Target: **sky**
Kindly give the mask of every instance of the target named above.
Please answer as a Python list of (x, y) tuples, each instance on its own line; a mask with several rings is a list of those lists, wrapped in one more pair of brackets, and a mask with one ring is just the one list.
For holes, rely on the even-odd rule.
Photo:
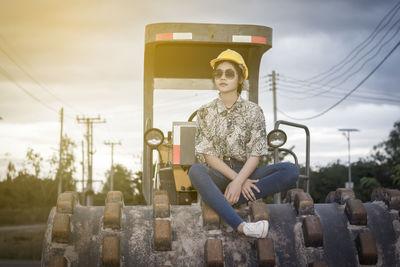
[[(143, 134), (143, 70), (145, 25), (159, 22), (178, 22), (264, 25), (273, 28), (272, 48), (263, 55), (260, 67), (259, 103), (265, 114), (268, 131), (273, 129), (272, 94), (268, 75), (274, 70), (279, 74), (277, 84), (278, 118), (306, 125), (311, 131), (311, 165), (315, 168), (340, 160), (345, 163), (348, 156), (347, 141), (338, 128), (355, 128), (360, 130), (351, 135), (351, 161), (370, 156), (373, 146), (386, 139), (395, 121), (400, 120), (400, 49), (393, 51), (376, 71), (372, 71), (390, 52), (400, 40), (399, 1), (346, 0), (328, 1), (304, 0), (197, 1), (106, 1), (0, 0), (0, 118), (0, 180), (4, 179), (8, 162), (13, 161), (21, 169), (28, 148), (33, 148), (46, 160), (58, 151), (60, 131), (60, 108), (64, 108), (64, 131), (76, 144), (77, 172), (75, 177), (80, 179), (81, 144), (86, 130), (85, 125), (77, 123), (76, 116), (99, 116), (107, 122), (94, 125), (94, 179), (104, 181), (104, 174), (111, 164), (110, 147), (105, 145), (105, 141), (120, 141), (122, 145), (114, 147), (114, 161), (134, 171), (140, 170)], [(165, 131), (171, 129), (173, 120), (185, 121), (193, 111), (216, 96), (216, 91), (187, 92), (176, 94), (158, 90), (155, 95), (155, 126)], [(293, 147), (302, 164), (305, 160), (305, 135), (302, 130), (283, 128), (289, 134), (287, 147)], [(310, 120), (298, 120), (317, 115), (334, 105), (370, 74), (369, 78), (345, 100), (323, 115)], [(43, 166), (44, 177), (48, 167)]]

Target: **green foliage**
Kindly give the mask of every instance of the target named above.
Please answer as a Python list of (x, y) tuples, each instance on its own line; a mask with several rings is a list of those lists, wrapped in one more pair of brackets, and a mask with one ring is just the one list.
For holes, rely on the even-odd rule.
[[(274, 153), (272, 149), (268, 154), (261, 156), (260, 159), (258, 166), (264, 166), (270, 164), (272, 164), (274, 161)], [(280, 151), (278, 155), (279, 161), (283, 161), (284, 159), (288, 154), (286, 151)], [(292, 147), (290, 150), (291, 150), (294, 148)]]
[[(138, 172), (134, 174), (124, 166), (120, 164), (116, 164), (114, 167), (114, 186), (113, 191), (120, 191), (123, 193), (124, 201), (126, 205), (144, 205), (145, 201), (143, 196), (141, 187), (142, 173)], [(106, 173), (107, 182), (105, 183), (102, 191), (105, 196), (110, 189), (111, 170), (108, 170)]]
[(348, 171), (346, 166), (342, 165), (339, 160), (337, 162), (329, 164), (325, 167), (321, 167), (318, 171), (310, 171), (310, 192), (315, 202), (320, 202), (318, 203), (325, 202), (326, 195), (331, 191), (335, 191), (339, 187), (344, 187), (344, 184), (347, 180), (347, 175)]
[(11, 180), (15, 177), (16, 173), (15, 165), (11, 162), (9, 162), (7, 169), (7, 175), (6, 173), (7, 181), (10, 182), (11, 182)]
[(377, 164), (381, 170), (379, 176), (375, 176), (383, 187), (393, 187), (400, 188), (400, 171), (398, 166), (400, 165), (400, 121), (394, 122), (394, 127), (389, 134), (388, 139), (373, 147), (374, 151), (372, 158)]
[[(19, 261), (24, 260), (35, 260), (40, 261), (41, 257), (42, 248), (45, 231), (45, 226), (38, 228), (39, 227), (24, 229), (26, 228), (19, 229), (15, 229), (6, 231), (2, 231), (0, 238), (0, 259), (7, 259), (2, 266), (22, 266), (13, 264), (15, 263), (10, 263), (8, 260), (14, 259)], [(24, 266), (33, 266), (29, 264), (21, 264)]]
[(382, 164), (386, 164), (390, 166), (394, 166), (400, 163), (400, 121), (394, 122), (394, 128), (389, 134), (389, 138), (385, 141), (380, 143), (374, 147), (374, 152), (373, 158), (377, 161)]
[[(26, 163), (29, 167), (33, 168), (35, 177), (39, 178), (40, 173), (41, 171), (41, 167), (43, 159), (40, 155), (40, 153), (35, 153), (33, 149), (29, 147), (26, 156)], [(25, 170), (25, 172), (29, 172), (27, 171)]]
[(400, 188), (400, 164), (398, 164), (394, 167), (393, 174), (391, 176), (393, 186), (399, 188)]
[[(9, 162), (7, 170), (7, 180), (0, 182), (0, 215), (6, 213), (10, 215), (6, 217), (0, 217), (0, 224), (6, 224), (11, 223), (20, 224), (36, 222), (45, 223), (47, 218), (49, 209), (56, 205), (58, 184), (58, 179), (52, 179), (49, 177), (44, 177), (42, 170), (44, 163), (43, 158), (39, 152), (35, 152), (32, 148), (29, 148), (26, 154), (25, 164), (22, 170), (17, 171), (13, 163)], [(75, 171), (74, 162), (75, 158), (73, 152), (75, 145), (66, 135), (62, 143), (63, 151), (60, 171), (58, 168), (58, 160), (56, 156), (49, 160), (52, 171), (50, 173), (59, 173), (62, 169), (63, 185), (63, 191), (71, 190), (75, 190), (75, 183), (73, 176)], [(46, 210), (47, 215), (42, 217), (43, 213), (37, 214), (32, 214), (32, 216), (23, 218), (18, 214), (27, 214), (22, 211), (34, 213), (36, 209)], [(17, 211), (13, 213), (9, 211)]]
[(56, 204), (57, 194), (57, 186), (54, 180), (50, 179), (38, 179), (34, 176), (21, 172), (20, 172), (16, 178), (11, 181), (6, 181), (0, 182), (0, 208), (21, 208), (44, 207), (54, 206)]
[(360, 197), (363, 201), (370, 201), (371, 194), (374, 189), (381, 187), (380, 183), (378, 182), (376, 178), (370, 177), (362, 177), (360, 180), (359, 184), (356, 186), (355, 190), (356, 192)]
[(41, 224), (46, 223), (50, 212), (52, 207), (33, 207), (28, 209), (26, 208), (0, 208), (0, 226), (13, 225), (20, 225), (37, 224)]
[[(357, 198), (359, 198), (363, 201), (370, 201), (370, 197), (373, 190), (379, 187), (396, 188), (400, 188), (400, 121), (394, 122), (394, 129), (391, 131), (387, 140), (375, 146), (372, 156), (365, 159), (360, 159), (356, 162), (352, 163), (351, 169), (352, 173), (352, 181), (354, 184), (354, 190)], [(337, 162), (321, 168), (317, 171), (311, 171), (310, 180), (310, 192), (316, 202), (324, 202), (326, 196), (330, 191), (334, 191), (339, 187), (343, 187), (348, 178), (348, 167)]]
[(62, 191), (76, 191), (76, 181), (72, 178), (76, 170), (75, 165), (74, 166), (75, 160), (74, 149), (76, 148), (76, 144), (66, 135), (62, 138), (61, 148), (62, 146), (61, 162), (58, 155), (54, 154), (49, 161), (52, 168), (55, 172), (57, 182), (62, 177)]
[(380, 186), (379, 182), (374, 178), (370, 177), (365, 177), (361, 178), (360, 182), (360, 186), (363, 188), (376, 188)]

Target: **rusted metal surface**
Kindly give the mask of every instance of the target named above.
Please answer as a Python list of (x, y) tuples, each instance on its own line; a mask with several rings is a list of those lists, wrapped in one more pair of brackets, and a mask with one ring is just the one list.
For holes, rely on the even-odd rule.
[[(152, 206), (122, 206), (121, 223), (121, 230), (108, 229), (103, 226), (104, 207), (92, 207), (76, 206), (73, 214), (70, 218), (70, 237), (68, 243), (62, 243), (52, 242), (51, 235), (56, 209), (54, 208), (50, 214), (45, 235), (42, 259), (42, 266), (49, 266), (50, 258), (56, 256), (65, 258), (69, 266), (103, 266), (102, 249), (104, 237), (111, 236), (119, 237), (120, 243), (121, 266), (155, 266), (159, 265), (182, 266), (204, 266), (204, 247), (206, 240), (216, 238), (222, 241), (224, 261), (225, 266), (258, 266), (257, 240), (240, 234), (222, 221), (220, 230), (204, 230), (202, 220), (202, 211), (199, 203), (189, 206), (171, 206), (171, 217), (166, 219), (171, 223), (171, 251), (156, 251), (154, 244), (154, 222)], [(325, 262), (330, 266), (359, 266), (358, 253), (355, 241), (360, 232), (371, 232), (375, 236), (377, 252), (377, 266), (399, 266), (400, 237), (400, 225), (398, 211), (390, 210), (381, 200), (370, 203), (363, 203), (368, 215), (368, 225), (354, 225), (350, 224), (345, 212), (345, 205), (340, 205), (336, 203), (324, 204), (314, 204), (315, 214), (320, 219), (323, 236), (323, 247), (305, 247), (302, 227), (305, 216), (298, 215), (292, 204), (268, 204), (270, 228), (267, 238), (273, 240), (275, 252), (275, 266), (305, 266), (318, 262)], [(251, 208), (245, 205), (236, 211), (246, 222), (251, 220)]]
[(314, 213), (314, 202), (310, 194), (304, 192), (300, 192), (296, 194), (295, 193), (294, 205), (296, 208), (298, 214), (301, 215), (313, 215)]
[(378, 259), (378, 255), (375, 238), (372, 232), (361, 232), (357, 237), (356, 241), (358, 252), (359, 260), (360, 264), (369, 265), (376, 264)]
[(111, 236), (107, 236), (103, 238), (102, 253), (103, 266), (112, 267), (119, 267), (120, 265), (120, 241), (119, 237)]
[(252, 219), (254, 222), (262, 220), (269, 220), (269, 210), (266, 204), (262, 202), (255, 202), (251, 204), (252, 215)]
[(156, 218), (165, 218), (170, 216), (170, 205), (168, 196), (167, 191), (157, 191), (154, 196), (153, 207), (153, 217)]
[(171, 225), (170, 221), (168, 220), (157, 220), (157, 218), (154, 222), (154, 234), (153, 232), (154, 240), (154, 247), (156, 251), (170, 251), (172, 246)]
[(350, 199), (346, 202), (345, 211), (350, 223), (354, 225), (367, 225), (367, 213), (360, 199)]
[(104, 209), (104, 213), (103, 222), (104, 228), (119, 229), (121, 228), (121, 214), (122, 204), (119, 202), (107, 202)]
[(56, 213), (54, 219), (52, 227), (52, 240), (53, 242), (62, 243), (67, 243), (69, 242), (70, 232), (70, 218), (68, 214)]
[(379, 201), (384, 201), (385, 203), (388, 207), (390, 209), (400, 210), (400, 190), (394, 189), (378, 188), (373, 191), (371, 195), (371, 200), (374, 201), (374, 200)]
[(201, 202), (202, 214), (203, 222), (203, 226), (205, 230), (215, 230), (220, 229), (221, 218), (220, 217), (210, 206), (203, 201)]
[(123, 200), (123, 196), (122, 192), (118, 191), (110, 191), (107, 193), (106, 202), (106, 203), (115, 202), (123, 203), (124, 202)]
[(275, 266), (275, 254), (274, 243), (272, 239), (270, 238), (264, 238), (260, 239), (257, 239), (257, 247), (258, 261), (258, 265), (261, 267), (271, 267)]
[(61, 194), (60, 194), (57, 200), (57, 212), (62, 213), (67, 213), (72, 214), (74, 209), (75, 204), (77, 204), (77, 196), (75, 196), (74, 192), (65, 192)]
[(335, 201), (340, 204), (343, 205), (345, 204), (348, 199), (353, 199), (355, 198), (355, 194), (353, 190), (351, 189), (341, 188), (337, 188), (335, 194)]
[(204, 251), (205, 257), (205, 266), (208, 267), (220, 267), (224, 266), (223, 250), (222, 241), (219, 239), (211, 238), (213, 239), (207, 239), (205, 245)]
[(305, 244), (308, 248), (309, 246), (316, 247), (323, 246), (323, 236), (322, 227), (318, 216), (316, 216), (310, 215), (312, 216), (307, 216), (304, 220), (303, 225), (303, 229)]

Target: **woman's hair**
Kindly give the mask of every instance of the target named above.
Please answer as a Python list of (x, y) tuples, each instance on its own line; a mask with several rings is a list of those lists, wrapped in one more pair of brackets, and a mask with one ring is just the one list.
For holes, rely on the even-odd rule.
[[(232, 64), (235, 69), (237, 74), (238, 74), (238, 80), (242, 80), (242, 83), (239, 82), (237, 90), (238, 95), (240, 95), (243, 89), (244, 81), (244, 71), (242, 67), (238, 64), (237, 63), (230, 60), (223, 60), (221, 61), (215, 63), (215, 68), (216, 70), (219, 65), (220, 64), (224, 62), (228, 62)], [(214, 84), (215, 83), (215, 79), (213, 79)]]

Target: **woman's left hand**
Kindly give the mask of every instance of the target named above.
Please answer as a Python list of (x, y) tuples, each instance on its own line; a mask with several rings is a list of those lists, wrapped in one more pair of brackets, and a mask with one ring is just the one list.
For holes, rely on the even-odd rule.
[(241, 191), (244, 197), (249, 201), (255, 201), (256, 199), (256, 198), (253, 191), (252, 190), (253, 188), (256, 192), (260, 193), (260, 192), (259, 188), (254, 184), (260, 180), (254, 180), (248, 179), (243, 183)]
[(227, 201), (232, 205), (238, 202), (241, 192), (242, 186), (239, 181), (235, 179), (236, 180), (231, 181), (226, 188), (225, 191), (224, 195)]

